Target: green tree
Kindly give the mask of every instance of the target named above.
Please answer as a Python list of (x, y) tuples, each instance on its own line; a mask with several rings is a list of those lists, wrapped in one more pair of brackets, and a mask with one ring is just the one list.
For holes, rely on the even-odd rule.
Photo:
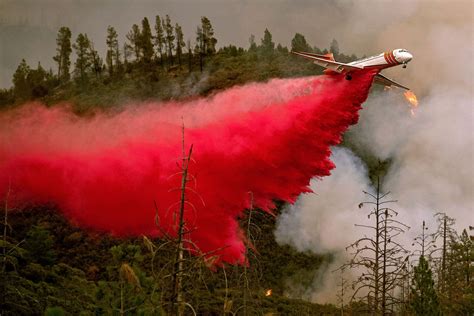
[(102, 311), (114, 311), (120, 315), (124, 315), (133, 312), (141, 316), (143, 305), (147, 298), (142, 286), (147, 283), (147, 279), (145, 273), (139, 268), (144, 259), (139, 246), (122, 244), (110, 248), (110, 253), (113, 260), (106, 268), (108, 276), (108, 282), (99, 281), (98, 290), (96, 294), (96, 298), (100, 303)]
[(119, 66), (120, 62), (120, 54), (118, 40), (118, 35), (114, 27), (109, 25), (107, 29), (107, 34), (106, 43), (107, 47), (106, 58), (107, 67), (109, 71), (109, 75), (113, 75), (114, 72), (118, 71)]
[(418, 266), (414, 267), (414, 271), (412, 283), (411, 296), (411, 300), (410, 305), (412, 310), (415, 315), (440, 315), (440, 309), (437, 295), (435, 289), (431, 270), (426, 259), (422, 256), (420, 256)]
[(255, 52), (257, 50), (257, 46), (255, 40), (255, 35), (251, 34), (249, 38), (249, 42), (250, 46), (249, 47), (249, 51)]
[(272, 40), (272, 36), (268, 29), (265, 29), (264, 34), (264, 36), (261, 41), (261, 48), (263, 53), (266, 54), (271, 54), (274, 50), (275, 44)]
[(28, 231), (24, 245), (24, 249), (28, 251), (27, 258), (32, 262), (36, 262), (43, 265), (49, 265), (53, 264), (56, 258), (56, 254), (53, 248), (54, 242), (53, 237), (48, 230), (40, 226), (34, 226)]
[(145, 17), (142, 21), (142, 29), (140, 39), (140, 47), (142, 54), (142, 60), (144, 64), (148, 65), (151, 61), (154, 54), (154, 51), (152, 41), (152, 35), (150, 25), (148, 19)]
[(207, 55), (211, 55), (215, 53), (216, 51), (215, 44), (216, 46), (217, 40), (214, 36), (214, 31), (212, 25), (210, 21), (207, 17), (203, 16), (202, 18), (201, 16), (201, 26), (203, 38), (203, 53)]
[(57, 46), (56, 50), (57, 52), (56, 56), (53, 57), (53, 60), (57, 62), (58, 66), (58, 79), (62, 82), (66, 82), (70, 79), (70, 75), (69, 71), (71, 62), (70, 61), (70, 55), (72, 51), (71, 44), (71, 30), (67, 27), (61, 27), (58, 32), (58, 35), (56, 40)]
[(97, 51), (95, 49), (92, 41), (90, 41), (89, 52), (89, 54), (91, 62), (91, 66), (96, 78), (100, 78), (102, 72), (103, 62), (100, 56)]
[(154, 38), (154, 43), (156, 47), (159, 54), (160, 59), (160, 63), (163, 68), (164, 65), (163, 60), (163, 56), (164, 52), (163, 51), (165, 43), (164, 32), (161, 19), (157, 14), (155, 21), (155, 30), (156, 34)]
[(474, 244), (465, 229), (460, 236), (451, 242), (449, 248), (446, 263), (447, 267), (444, 285), (444, 289), (440, 294), (442, 298), (443, 307), (446, 313), (460, 315), (469, 315), (469, 312), (473, 310), (474, 306), (474, 284), (472, 276), (474, 271)]
[(47, 95), (49, 91), (49, 89), (55, 85), (55, 81), (52, 72), (48, 72), (42, 67), (39, 61), (36, 69), (32, 69), (28, 74), (27, 79), (31, 86), (31, 96), (33, 99), (36, 98), (43, 97)]
[(87, 73), (90, 68), (92, 63), (90, 54), (91, 50), (90, 42), (86, 34), (80, 33), (77, 38), (75, 43), (72, 45), (75, 50), (76, 56), (77, 56), (75, 64), (75, 73), (76, 77), (80, 79), (81, 83), (85, 82), (87, 78)]
[(291, 47), (292, 51), (302, 51), (311, 52), (312, 50), (310, 46), (307, 42), (305, 38), (302, 34), (298, 33), (296, 33), (291, 42)]
[(129, 59), (132, 55), (133, 54), (133, 50), (131, 46), (127, 43), (125, 42), (123, 45), (123, 57), (125, 70), (128, 72), (130, 69)]
[(30, 71), (30, 68), (26, 62), (23, 58), (13, 75), (13, 85), (14, 85), (13, 89), (15, 97), (19, 99), (26, 99), (30, 97), (29, 92), (29, 88), (27, 80), (27, 77)]
[(192, 69), (192, 59), (193, 55), (191, 46), (191, 42), (188, 38), (187, 43), (188, 60), (188, 69), (190, 73)]
[(36, 69), (31, 69), (24, 59), (22, 59), (13, 76), (13, 94), (16, 99), (21, 100), (26, 100), (31, 98), (35, 99), (36, 98), (43, 97), (48, 94), (49, 88), (54, 85), (53, 75), (46, 72), (39, 62)]
[(288, 48), (286, 46), (284, 47), (279, 43), (277, 46), (276, 50), (280, 53), (283, 54), (288, 54)]
[(175, 38), (174, 34), (173, 29), (169, 15), (166, 15), (165, 21), (164, 19), (163, 22), (163, 27), (165, 31), (166, 35), (165, 37), (166, 41), (167, 52), (169, 61), (170, 64), (173, 65), (173, 58), (174, 42)]
[(204, 37), (202, 29), (200, 26), (198, 26), (196, 32), (196, 43), (194, 51), (195, 51), (195, 54), (199, 56), (200, 69), (201, 73), (203, 71), (203, 67), (204, 49), (205, 46), (204, 41)]
[(140, 30), (138, 25), (137, 24), (133, 24), (132, 29), (126, 36), (129, 42), (129, 44), (127, 45), (129, 49), (135, 53), (136, 62), (140, 60)]
[(184, 37), (181, 26), (180, 26), (177, 22), (175, 26), (176, 42), (176, 53), (178, 60), (178, 61), (180, 68), (182, 64), (181, 60), (183, 49), (185, 46)]

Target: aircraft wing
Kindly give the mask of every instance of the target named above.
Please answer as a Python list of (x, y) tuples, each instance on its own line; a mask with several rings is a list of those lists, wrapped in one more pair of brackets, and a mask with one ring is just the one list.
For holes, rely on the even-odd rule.
[(388, 86), (392, 86), (392, 85), (403, 89), (410, 90), (409, 88), (398, 83), (386, 77), (379, 73), (379, 74), (376, 75), (374, 79), (374, 83), (383, 85)]
[(312, 60), (314, 63), (327, 69), (340, 73), (345, 73), (356, 70), (360, 70), (364, 68), (362, 67), (356, 66), (343, 63), (340, 63), (330, 59), (318, 57), (314, 56), (314, 54), (302, 52), (292, 51), (293, 54)]

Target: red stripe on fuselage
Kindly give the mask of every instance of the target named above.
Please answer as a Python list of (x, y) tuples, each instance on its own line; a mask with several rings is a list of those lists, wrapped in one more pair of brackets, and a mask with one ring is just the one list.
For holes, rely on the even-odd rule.
[(394, 51), (390, 52), (390, 56), (393, 62), (393, 64), (398, 64), (398, 63), (394, 56), (393, 52)]

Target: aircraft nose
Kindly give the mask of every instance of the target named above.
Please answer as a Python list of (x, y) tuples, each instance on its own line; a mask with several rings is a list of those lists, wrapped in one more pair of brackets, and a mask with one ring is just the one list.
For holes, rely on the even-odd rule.
[(412, 54), (407, 51), (403, 49), (399, 49), (401, 50), (395, 50), (393, 53), (395, 57), (396, 60), (400, 63), (406, 64), (407, 63), (412, 60), (413, 56)]

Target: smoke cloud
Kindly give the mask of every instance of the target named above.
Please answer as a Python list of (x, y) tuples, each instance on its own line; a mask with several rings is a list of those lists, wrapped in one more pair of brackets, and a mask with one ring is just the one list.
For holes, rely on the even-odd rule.
[[(356, 207), (364, 198), (363, 190), (370, 193), (373, 189), (367, 176), (367, 169), (363, 162), (348, 149), (335, 147), (332, 151), (331, 160), (335, 163), (336, 167), (329, 176), (321, 180), (315, 179), (311, 180), (311, 187), (316, 194), (303, 194), (295, 204), (287, 207), (278, 219), (275, 235), (277, 242), (290, 245), (301, 251), (310, 251), (321, 254), (325, 253), (332, 254), (332, 261), (324, 262), (318, 270), (313, 272), (310, 276), (313, 280), (310, 287), (306, 288), (288, 279), (288, 296), (297, 297), (319, 303), (336, 302), (337, 287), (340, 282), (340, 272), (333, 272), (346, 262), (348, 257), (344, 249), (353, 242), (360, 230), (354, 224), (370, 224), (369, 220)], [(350, 280), (351, 274), (346, 272), (345, 279)]]

